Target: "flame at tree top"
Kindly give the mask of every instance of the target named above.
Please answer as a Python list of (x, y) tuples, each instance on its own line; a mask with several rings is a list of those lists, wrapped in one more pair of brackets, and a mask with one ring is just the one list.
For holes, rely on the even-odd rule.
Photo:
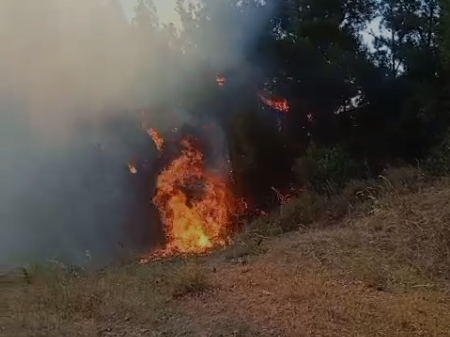
[(278, 97), (274, 97), (270, 98), (260, 93), (261, 94), (258, 94), (261, 100), (267, 105), (273, 108), (274, 109), (284, 112), (288, 112), (289, 110), (289, 105), (286, 98)]
[(164, 147), (164, 142), (163, 138), (159, 135), (157, 131), (151, 128), (150, 127), (147, 131), (149, 135), (152, 139), (155, 144), (156, 147), (159, 152), (162, 151), (163, 145)]
[(225, 77), (222, 75), (220, 74), (216, 76), (216, 81), (219, 86), (223, 86), (225, 83)]
[(127, 165), (128, 165), (129, 171), (134, 174), (137, 173), (136, 167), (135, 167), (134, 163), (130, 160)]
[[(282, 97), (269, 97), (266, 95), (262, 93), (258, 93), (258, 95), (262, 102), (264, 102), (264, 103), (272, 108), (282, 112), (288, 112), (289, 110), (289, 105), (287, 99)], [(226, 80), (224, 76), (220, 74), (219, 73), (216, 77), (216, 81), (219, 86), (223, 86), (224, 85)]]
[(153, 201), (158, 209), (165, 230), (167, 243), (164, 248), (147, 258), (143, 258), (141, 262), (145, 262), (156, 257), (188, 253), (203, 253), (216, 246), (224, 245), (230, 233), (230, 227), (233, 216), (237, 210), (238, 204), (227, 185), (227, 175), (205, 171), (202, 152), (194, 147), (191, 141), (181, 140), (182, 150), (180, 156), (174, 159), (157, 177), (156, 194)]

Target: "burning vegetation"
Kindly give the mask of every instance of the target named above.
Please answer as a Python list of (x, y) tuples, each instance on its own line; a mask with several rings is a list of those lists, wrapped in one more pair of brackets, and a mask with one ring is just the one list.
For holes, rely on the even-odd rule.
[(153, 140), (158, 151), (161, 152), (164, 145), (164, 141), (162, 137), (160, 136), (159, 135), (155, 129), (149, 128), (147, 132), (148, 132), (149, 135)]
[[(156, 192), (153, 201), (159, 212), (166, 236), (166, 242), (164, 247), (149, 255), (142, 258), (143, 263), (156, 258), (178, 254), (194, 254), (203, 253), (216, 246), (225, 245), (230, 234), (233, 220), (236, 213), (244, 205), (233, 194), (229, 186), (229, 172), (208, 170), (204, 163), (204, 156), (191, 139), (184, 138), (180, 141), (181, 153), (171, 161), (167, 165), (158, 176), (156, 186)], [(159, 151), (162, 151), (163, 138), (154, 130), (150, 134)]]
[[(261, 100), (264, 104), (272, 108), (281, 112), (288, 112), (289, 110), (289, 104), (286, 98), (277, 96), (273, 96), (271, 97), (265, 93), (259, 92), (257, 95)], [(224, 75), (218, 74), (216, 77), (216, 81), (219, 87), (220, 86), (224, 86), (226, 81), (226, 79)]]
[[(182, 105), (181, 118), (217, 120), (203, 115), (216, 112), (219, 125), (195, 123), (197, 128), (159, 135), (161, 119), (155, 118), (155, 125), (142, 124), (142, 136), (153, 139), (157, 165), (139, 164), (140, 157), (121, 159), (137, 187), (134, 194), (124, 194), (134, 209), (145, 212), (122, 212), (150, 229), (150, 219), (159, 218), (165, 235), (164, 245), (140, 258), (141, 265), (111, 266), (96, 272), (58, 265), (48, 271), (30, 267), (19, 269), (16, 275), (1, 275), (6, 313), (0, 331), (20, 336), (126, 336), (163, 335), (318, 336), (449, 336), (450, 327), (450, 237), (449, 118), (443, 117), (450, 83), (448, 58), (450, 45), (441, 35), (448, 28), (450, 13), (441, 1), (372, 2), (369, 7), (347, 0), (338, 3), (310, 1), (283, 3), (254, 26), (252, 7), (263, 10), (273, 6), (256, 1), (238, 1), (234, 11), (206, 4), (197, 10), (176, 1), (187, 34), (156, 29), (149, 0), (140, 2), (134, 25), (126, 24), (126, 34), (111, 30), (111, 36), (129, 36), (135, 27), (138, 46), (145, 46), (145, 54), (116, 42), (125, 53), (109, 53), (95, 44), (104, 56), (131, 55), (133, 60), (144, 60), (145, 66), (125, 77), (121, 66), (138, 62), (117, 62), (119, 66), (96, 73), (85, 72), (93, 81), (79, 80), (91, 100), (98, 95), (84, 88), (88, 81), (106, 93), (111, 87), (115, 103), (122, 88), (137, 89), (136, 107), (145, 89), (147, 99), (160, 105), (158, 116), (169, 117), (168, 105)], [(235, 178), (228, 167), (213, 170), (208, 151), (193, 135), (213, 136), (225, 121), (231, 125), (227, 140)], [(163, 257), (203, 254), (228, 244), (239, 219), (262, 214), (249, 221), (236, 243), (209, 259), (186, 258), (143, 265)], [(382, 18), (380, 25), (394, 33), (368, 49), (358, 29), (343, 29), (342, 24), (352, 27), (370, 26), (373, 17)], [(419, 24), (394, 26), (410, 6), (416, 9), (410, 19)], [(214, 66), (228, 67), (230, 74), (237, 70), (237, 85), (231, 76), (210, 74)], [(420, 166), (383, 170), (387, 165), (405, 162)], [(32, 98), (65, 97), (50, 91), (45, 96), (33, 94)], [(58, 62), (57, 73), (66, 67), (78, 62)], [(253, 26), (262, 31), (247, 38), (244, 27), (253, 33)], [(120, 86), (98, 85), (116, 78)], [(393, 45), (402, 47), (402, 56), (390, 49)], [(249, 207), (237, 195), (246, 194)], [(162, 62), (148, 64), (160, 54)], [(274, 94), (284, 90), (289, 99)], [(240, 186), (236, 194), (231, 178)], [(392, 51), (390, 59), (382, 51)], [(417, 30), (425, 36), (417, 39)], [(429, 158), (422, 157), (433, 149)]]
[[(141, 258), (141, 264), (159, 258), (179, 254), (201, 254), (217, 246), (225, 245), (229, 239), (233, 226), (233, 221), (240, 212), (246, 208), (245, 202), (234, 195), (230, 187), (230, 170), (212, 170), (204, 165), (204, 152), (190, 139), (185, 137), (179, 141), (180, 153), (167, 164), (157, 178), (155, 195), (152, 200), (159, 213), (166, 237), (166, 242), (163, 248)], [(266, 95), (257, 94), (265, 104), (278, 111), (287, 112), (289, 107), (286, 99), (275, 97), (270, 98)], [(165, 150), (165, 140), (156, 130), (147, 126), (143, 119), (142, 126), (152, 139), (158, 152), (162, 154)], [(216, 81), (219, 86), (225, 85), (225, 77), (217, 74)], [(131, 173), (137, 173), (136, 169), (131, 161), (128, 165)]]
[(289, 110), (289, 105), (286, 98), (280, 97), (269, 97), (266, 95), (264, 95), (261, 93), (258, 94), (262, 102), (274, 109), (283, 112), (288, 112)]

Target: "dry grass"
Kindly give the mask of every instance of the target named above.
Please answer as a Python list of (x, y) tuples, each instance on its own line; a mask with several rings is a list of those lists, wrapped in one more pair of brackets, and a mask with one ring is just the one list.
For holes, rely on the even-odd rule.
[[(7, 315), (0, 314), (0, 336), (136, 336), (370, 336), (450, 336), (450, 182), (446, 179), (429, 183), (417, 170), (390, 170), (381, 180), (370, 182), (352, 182), (340, 196), (324, 200), (313, 194), (295, 200), (249, 227), (248, 231), (237, 238), (235, 244), (225, 251), (201, 259), (189, 258), (157, 262), (145, 266), (129, 265), (84, 275), (77, 275), (60, 268), (34, 270), (1, 280), (2, 303), (6, 303)], [(295, 227), (302, 230), (285, 233)]]
[(2, 283), (2, 292), (7, 304), (7, 314), (3, 319), (2, 326), (6, 336), (88, 336), (119, 335), (125, 331), (127, 335), (140, 337), (143, 333), (154, 329), (164, 321), (165, 317), (173, 313), (173, 299), (204, 291), (207, 285), (206, 275), (200, 267), (189, 262), (175, 262), (156, 263), (150, 266), (131, 265), (126, 267), (106, 269), (100, 272), (77, 276), (58, 266), (50, 268), (29, 270), (26, 274), (19, 273)]
[(178, 299), (184, 297), (188, 295), (200, 295), (206, 292), (210, 288), (210, 284), (208, 278), (208, 274), (206, 269), (198, 264), (191, 263), (185, 265), (177, 270), (171, 277), (173, 278), (168, 284), (169, 288), (169, 292), (174, 299)]

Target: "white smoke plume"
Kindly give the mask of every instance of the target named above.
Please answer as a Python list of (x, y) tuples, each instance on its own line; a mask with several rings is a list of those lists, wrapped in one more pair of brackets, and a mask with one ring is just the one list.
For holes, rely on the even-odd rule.
[[(129, 234), (125, 225), (132, 205), (136, 201), (131, 174), (127, 169), (127, 162), (131, 156), (154, 155), (151, 141), (140, 127), (141, 110), (159, 104), (177, 101), (178, 95), (196, 85), (187, 81), (206, 69), (225, 67), (240, 69), (244, 46), (251, 41), (261, 23), (268, 19), (267, 15), (249, 16), (244, 27), (236, 24), (232, 13), (223, 13), (220, 22), (211, 21), (208, 30), (195, 33), (198, 44), (196, 53), (186, 54), (184, 63), (174, 66), (166, 49), (168, 41), (149, 27), (137, 27), (126, 20), (118, 4), (97, 0), (0, 0), (0, 266), (15, 266), (25, 263), (55, 259), (74, 264), (85, 264), (87, 250), (94, 259), (109, 260), (120, 241)], [(188, 113), (178, 107), (170, 116), (155, 109), (149, 109), (149, 123), (159, 129), (173, 125), (173, 117), (180, 123), (188, 119)], [(150, 205), (150, 200), (141, 201), (142, 205)], [(154, 229), (151, 223), (143, 225)]]

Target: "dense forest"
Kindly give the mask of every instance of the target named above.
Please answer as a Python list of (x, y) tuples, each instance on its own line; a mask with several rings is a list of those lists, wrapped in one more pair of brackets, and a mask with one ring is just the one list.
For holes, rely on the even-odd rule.
[[(409, 165), (418, 166), (434, 174), (446, 174), (450, 169), (449, 102), (450, 32), (448, 15), (450, 4), (445, 0), (225, 0), (177, 1), (176, 9), (181, 19), (181, 26), (159, 22), (156, 8), (152, 0), (139, 0), (130, 26), (118, 1), (110, 1), (108, 6), (97, 10), (110, 12), (100, 15), (90, 34), (104, 36), (103, 27), (113, 27), (107, 38), (118, 45), (130, 38), (137, 42), (139, 62), (145, 65), (134, 79), (134, 85), (143, 97), (142, 108), (154, 115), (165, 116), (168, 126), (180, 110), (206, 125), (214, 124), (224, 132), (224, 140), (215, 142), (218, 132), (209, 132), (208, 144), (220, 144), (212, 151), (230, 160), (236, 190), (257, 208), (270, 207), (276, 200), (276, 191), (285, 191), (293, 188), (308, 188), (320, 193), (335, 193), (351, 179), (377, 177), (388, 166)], [(95, 57), (107, 60), (117, 68), (122, 54), (133, 54), (132, 50), (121, 51), (119, 56), (104, 55), (111, 47), (98, 44)], [(17, 3), (9, 10), (21, 9), (24, 15), (16, 25), (25, 26), (28, 15), (23, 4)], [(286, 103), (288, 109), (278, 109), (264, 103), (264, 99)], [(43, 3), (32, 15), (52, 15)], [(147, 94), (145, 81), (157, 82)], [(164, 62), (152, 62), (156, 55)]]
[[(207, 103), (209, 108), (222, 111), (220, 121), (226, 132), (228, 152), (237, 186), (258, 205), (270, 203), (274, 188), (282, 190), (292, 185), (312, 188), (321, 193), (333, 193), (351, 179), (378, 176), (387, 166), (418, 165), (434, 174), (448, 173), (450, 165), (448, 129), (450, 125), (449, 98), (450, 78), (448, 74), (450, 47), (449, 23), (447, 18), (450, 4), (443, 0), (372, 0), (315, 0), (253, 1), (202, 1), (188, 7), (180, 0), (177, 7), (185, 30), (178, 34), (173, 25), (158, 25), (156, 9), (150, 1), (140, 1), (136, 9), (135, 26), (144, 34), (161, 34), (159, 50), (166, 53), (174, 66), (188, 62), (193, 56), (201, 58), (202, 43), (212, 36), (201, 37), (212, 26), (230, 30), (238, 22), (250, 25), (248, 18), (272, 8), (265, 21), (259, 25), (250, 43), (243, 43), (241, 69), (220, 69), (205, 56), (203, 74), (196, 74), (197, 89), (185, 90), (183, 104), (202, 111)], [(273, 110), (255, 99), (257, 90), (276, 99), (287, 99), (289, 111)], [(217, 73), (224, 77), (224, 87), (210, 85)], [(225, 48), (235, 48), (231, 40), (223, 41)], [(165, 81), (170, 81), (170, 74), (159, 74)], [(239, 40), (239, 32), (234, 32), (233, 41)], [(237, 21), (225, 22), (230, 17)]]
[[(259, 206), (272, 201), (275, 189), (286, 190), (293, 184), (298, 187), (308, 186), (322, 193), (330, 193), (352, 178), (376, 177), (388, 166), (417, 165), (435, 174), (446, 173), (450, 166), (448, 129), (450, 125), (449, 104), (450, 31), (448, 15), (450, 4), (445, 0), (224, 0), (177, 1), (176, 8), (181, 20), (181, 29), (175, 25), (159, 22), (156, 8), (152, 0), (138, 0), (130, 26), (118, 0), (111, 0), (108, 7), (90, 8), (93, 18), (96, 10), (100, 11), (94, 27), (90, 27), (90, 35), (108, 36), (108, 42), (119, 46), (131, 38), (138, 44), (139, 63), (149, 63), (135, 74), (124, 74), (134, 80), (133, 85), (143, 98), (141, 106), (153, 114), (169, 116), (173, 111), (182, 110), (209, 124), (215, 123), (224, 131), (227, 156), (230, 160), (236, 187)], [(29, 11), (29, 3), (22, 2), (3, 4), (2, 12), (24, 13), (12, 22), (3, 23), (31, 35), (44, 29), (26, 22), (51, 22), (52, 6), (58, 2), (50, 0)], [(109, 77), (116, 78), (108, 68), (121, 68), (125, 54), (133, 54), (132, 50), (115, 51), (116, 55), (105, 54), (113, 48), (94, 39), (90, 58), (104, 59), (111, 65), (92, 73), (89, 80), (102, 87)], [(261, 95), (272, 100), (285, 100), (290, 108), (286, 112), (271, 108), (260, 99)], [(147, 92), (144, 83), (150, 80), (159, 83)], [(217, 76), (224, 79), (224, 85), (216, 85)], [(165, 62), (152, 62), (155, 54)], [(53, 37), (52, 26), (47, 27), (49, 37)], [(24, 49), (20, 55), (28, 55), (31, 50)], [(45, 64), (46, 55), (33, 55), (43, 59)], [(51, 45), (51, 38), (46, 38), (47, 44)]]

